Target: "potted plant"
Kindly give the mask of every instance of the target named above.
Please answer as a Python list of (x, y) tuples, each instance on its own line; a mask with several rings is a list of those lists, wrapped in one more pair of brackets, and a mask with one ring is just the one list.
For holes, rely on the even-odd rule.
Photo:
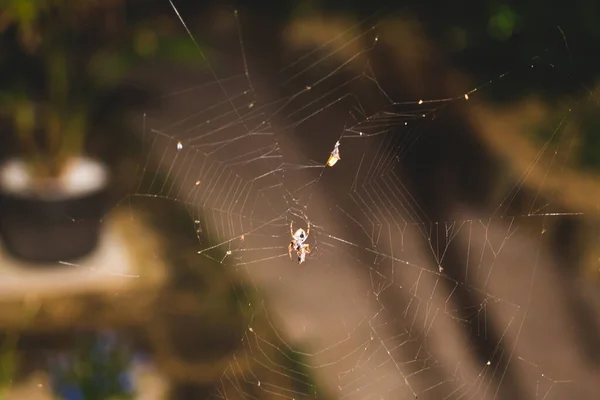
[[(16, 153), (0, 162), (0, 229), (1, 241), (8, 253), (24, 261), (45, 263), (78, 259), (96, 249), (101, 229), (101, 219), (109, 207), (108, 198), (111, 181), (110, 167), (100, 158), (91, 156), (86, 141), (90, 133), (117, 116), (119, 110), (111, 115), (106, 98), (121, 99), (126, 97), (122, 83), (123, 77), (136, 63), (158, 55), (179, 55), (190, 55), (181, 37), (170, 34), (175, 31), (168, 20), (148, 17), (148, 7), (128, 8), (123, 0), (84, 0), (68, 4), (57, 0), (4, 0), (0, 18), (0, 47), (4, 50), (0, 56), (0, 115), (15, 141)], [(138, 21), (131, 18), (131, 11), (137, 11)], [(105, 147), (112, 145), (105, 140)]]

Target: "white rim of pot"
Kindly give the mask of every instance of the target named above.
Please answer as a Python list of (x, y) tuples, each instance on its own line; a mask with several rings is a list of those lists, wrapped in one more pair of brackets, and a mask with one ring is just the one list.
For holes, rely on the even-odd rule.
[(102, 162), (90, 157), (79, 156), (72, 158), (61, 176), (53, 179), (48, 179), (41, 185), (32, 175), (25, 160), (18, 158), (11, 158), (0, 165), (0, 192), (17, 197), (36, 198), (47, 200), (58, 200), (79, 198), (104, 189), (108, 184), (109, 174), (107, 166)]

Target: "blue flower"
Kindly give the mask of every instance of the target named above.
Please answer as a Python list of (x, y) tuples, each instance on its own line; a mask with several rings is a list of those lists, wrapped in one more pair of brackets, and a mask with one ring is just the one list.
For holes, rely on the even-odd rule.
[(48, 358), (48, 364), (53, 388), (60, 397), (69, 400), (90, 399), (94, 398), (103, 399), (118, 395), (125, 395), (134, 393), (134, 383), (132, 374), (130, 370), (135, 361), (133, 355), (124, 347), (119, 345), (116, 334), (109, 332), (104, 332), (95, 336), (92, 341), (85, 342), (69, 354), (59, 353)]
[(83, 393), (79, 387), (73, 384), (62, 382), (55, 386), (54, 387), (55, 392), (60, 395), (61, 398), (65, 400), (86, 400)]

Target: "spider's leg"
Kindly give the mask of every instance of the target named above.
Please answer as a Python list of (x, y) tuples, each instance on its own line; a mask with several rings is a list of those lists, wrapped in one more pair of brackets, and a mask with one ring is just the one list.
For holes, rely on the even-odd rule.
[(293, 221), (291, 221), (290, 226), (290, 233), (292, 237), (294, 236), (293, 225)]
[(310, 254), (311, 252), (311, 250), (309, 244), (305, 244), (307, 245), (304, 245), (304, 251), (306, 254)]
[(290, 259), (291, 261), (292, 259), (292, 251), (294, 247), (294, 241), (290, 242), (290, 243), (288, 247), (288, 251)]
[(306, 235), (305, 239), (308, 238), (308, 237), (310, 233), (310, 222), (308, 222)]

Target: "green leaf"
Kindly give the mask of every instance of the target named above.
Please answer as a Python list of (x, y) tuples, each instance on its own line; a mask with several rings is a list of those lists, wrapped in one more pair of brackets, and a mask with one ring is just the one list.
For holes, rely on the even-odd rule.
[(17, 0), (11, 2), (11, 5), (16, 15), (16, 18), (19, 24), (30, 24), (38, 18), (39, 10), (39, 5), (36, 5), (36, 0)]
[(508, 6), (503, 6), (491, 16), (488, 22), (488, 31), (491, 36), (497, 40), (502, 41), (509, 39), (513, 35), (517, 21), (517, 14)]
[(156, 57), (164, 57), (170, 60), (188, 62), (203, 62), (200, 51), (189, 37), (163, 37), (161, 39), (159, 51)]
[(119, 82), (131, 67), (133, 63), (132, 57), (126, 54), (106, 51), (99, 51), (90, 58), (88, 65), (88, 71), (92, 79), (100, 86), (112, 86)]
[(154, 56), (158, 50), (158, 39), (156, 33), (151, 30), (147, 29), (139, 29), (134, 33), (134, 37), (133, 44), (135, 52), (140, 56), (146, 58)]
[(32, 103), (25, 101), (21, 101), (15, 104), (14, 113), (14, 119), (16, 127), (19, 132), (29, 132), (34, 129), (35, 121), (35, 113), (34, 108)]

